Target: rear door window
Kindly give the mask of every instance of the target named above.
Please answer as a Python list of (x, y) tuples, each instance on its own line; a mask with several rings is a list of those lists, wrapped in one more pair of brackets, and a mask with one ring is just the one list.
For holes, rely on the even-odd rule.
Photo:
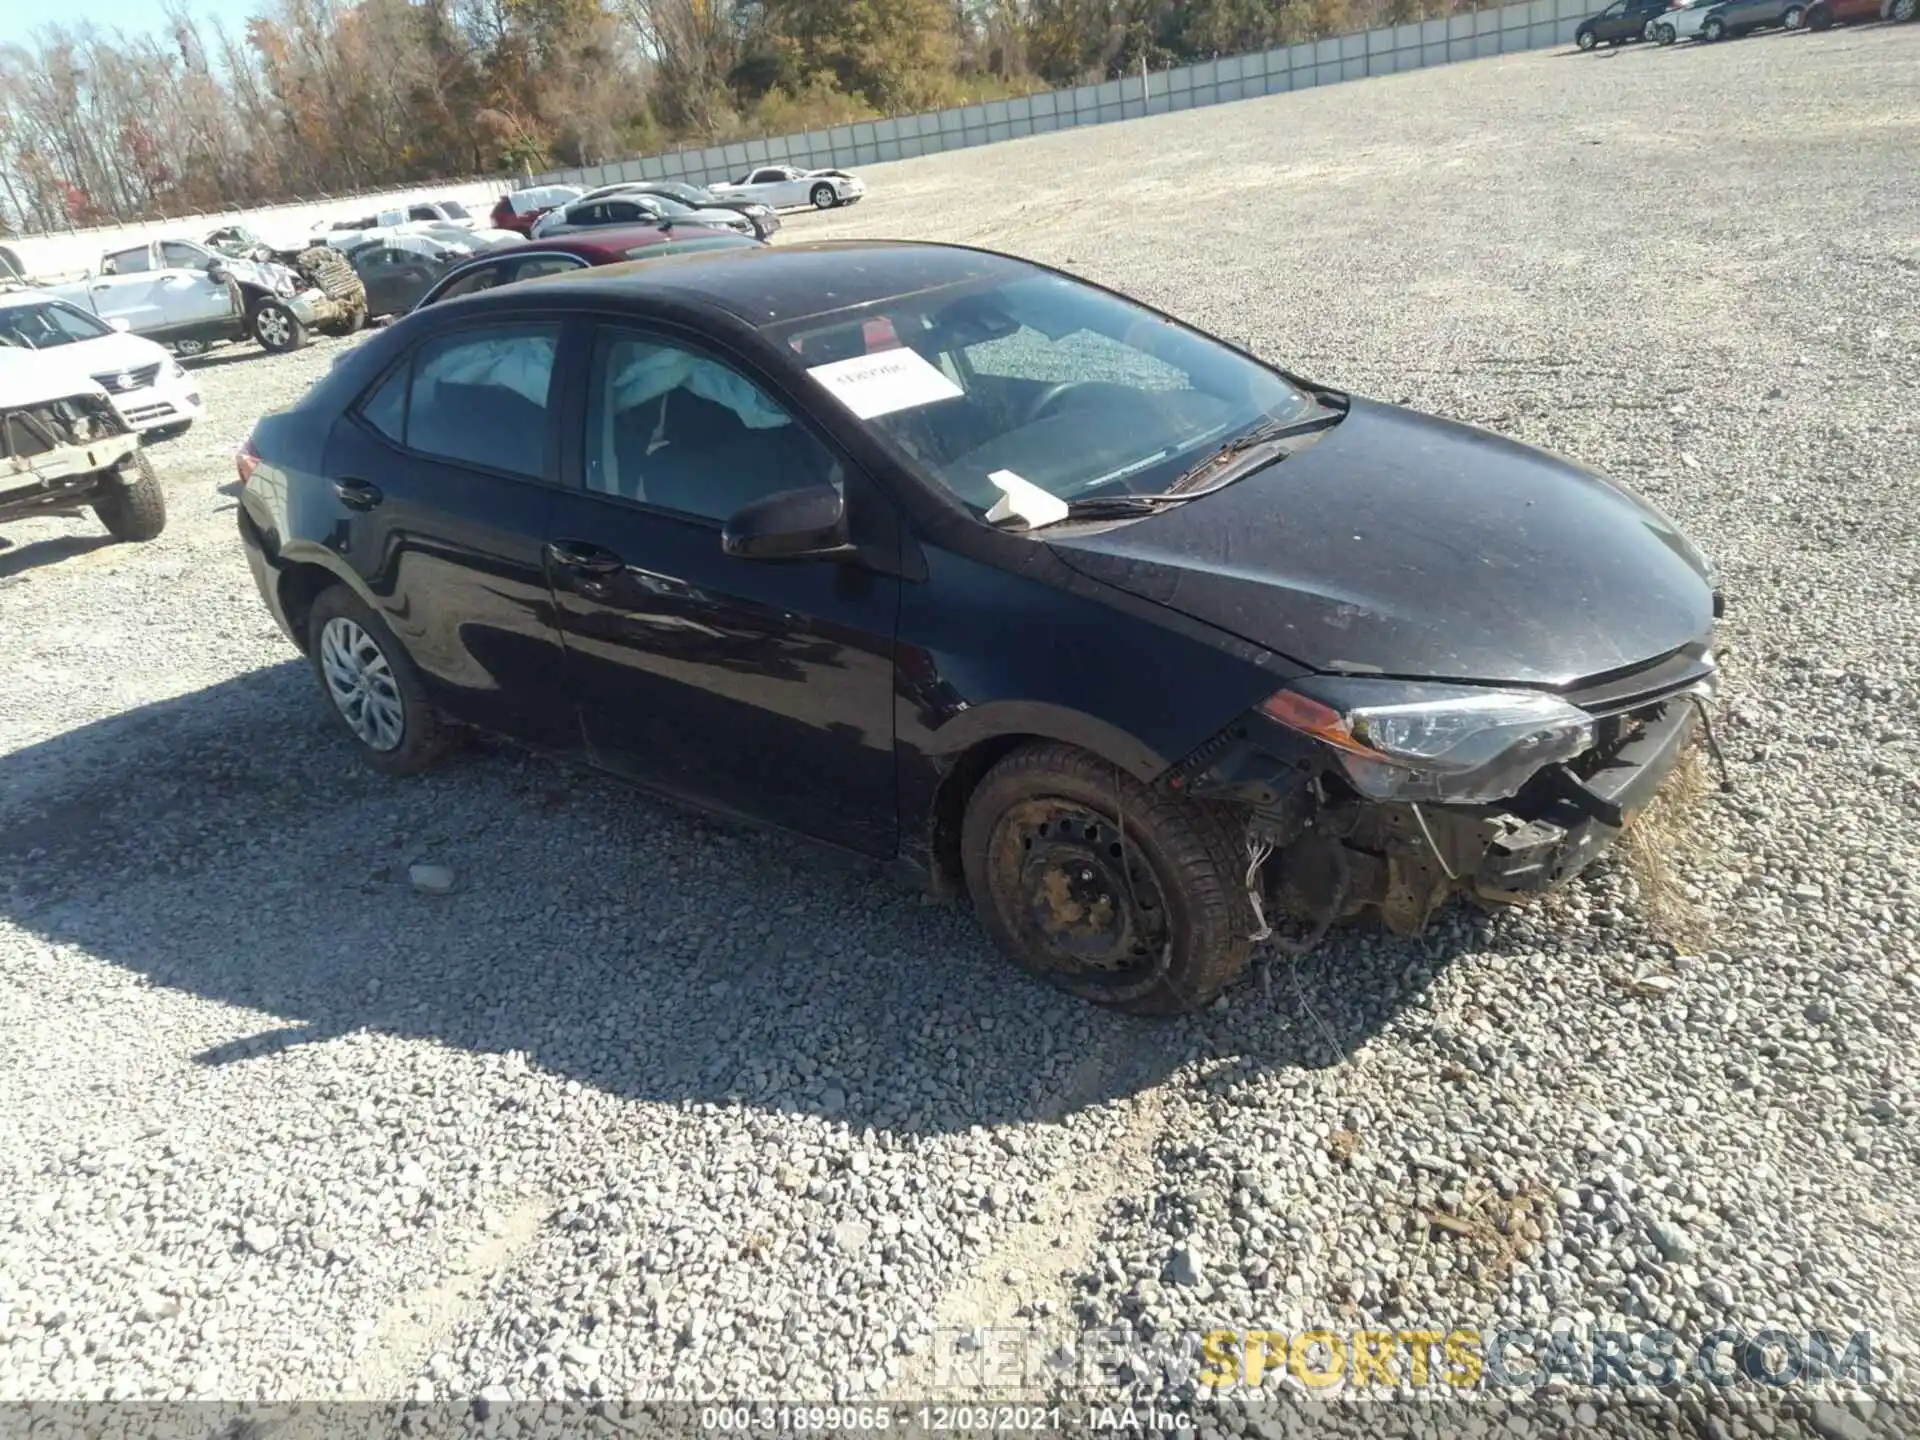
[(450, 283), (435, 296), (436, 300), (444, 300), (493, 288), (507, 281), (506, 265), (497, 264), (478, 267)]
[(103, 273), (121, 275), (149, 271), (151, 267), (149, 250), (145, 246), (114, 253), (106, 257), (102, 267)]
[(359, 406), (359, 417), (376, 431), (414, 451), (462, 465), (536, 479), (546, 474), (552, 423), (549, 396), (559, 332), (558, 324), (538, 322), (465, 329), (427, 341), (369, 392)]
[(585, 260), (572, 256), (540, 256), (526, 259), (508, 268), (508, 280), (516, 282), (553, 274), (563, 273), (586, 267)]

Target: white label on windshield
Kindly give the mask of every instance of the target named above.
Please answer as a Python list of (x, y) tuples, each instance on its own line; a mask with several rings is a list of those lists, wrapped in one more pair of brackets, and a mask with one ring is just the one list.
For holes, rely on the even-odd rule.
[(1002, 469), (991, 473), (988, 480), (1001, 492), (1001, 497), (988, 511), (985, 517), (989, 523), (999, 524), (1009, 519), (1021, 519), (1030, 529), (1053, 524), (1068, 517), (1069, 509), (1065, 501), (1009, 470)]
[(810, 368), (808, 372), (860, 419), (869, 419), (962, 396), (962, 390), (937, 368), (911, 349), (897, 348), (870, 355), (859, 356)]

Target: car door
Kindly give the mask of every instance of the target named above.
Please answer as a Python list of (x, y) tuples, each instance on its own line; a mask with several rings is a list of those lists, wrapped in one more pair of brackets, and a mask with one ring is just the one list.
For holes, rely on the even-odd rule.
[(367, 292), (369, 313), (375, 315), (393, 314), (399, 308), (396, 300), (398, 279), (397, 270), (404, 254), (393, 247), (376, 245), (355, 249), (348, 257)]
[(161, 303), (170, 326), (186, 327), (220, 320), (233, 314), (235, 309), (232, 294), (225, 278), (216, 280), (210, 272), (218, 257), (204, 248), (178, 241), (162, 241), (159, 245), (162, 267), (158, 289)]
[(1596, 18), (1593, 28), (1598, 39), (1608, 41), (1623, 38), (1626, 32), (1626, 19), (1628, 0), (1614, 0), (1614, 4), (1608, 5)]
[(659, 789), (881, 857), (898, 847), (893, 750), (893, 646), (900, 580), (857, 563), (744, 561), (722, 551), (721, 523), (745, 504), (781, 490), (823, 483), (841, 484), (857, 523), (892, 524), (886, 503), (795, 410), (737, 364), (687, 337), (609, 325), (583, 337), (584, 378), (568, 428), (578, 447), (549, 532), (548, 571), (583, 736), (596, 762)]
[(161, 276), (154, 269), (151, 248), (144, 245), (110, 253), (103, 258), (100, 273), (90, 278), (86, 287), (88, 300), (94, 311), (104, 319), (125, 319), (135, 333), (147, 334), (166, 331), (168, 325), (160, 293)]
[(329, 543), (362, 580), (365, 592), (417, 665), (435, 703), (454, 718), (555, 751), (578, 750), (578, 731), (565, 690), (565, 665), (545, 574), (544, 545), (557, 472), (556, 430), (550, 400), (560, 323), (516, 318), (512, 323), (478, 321), (429, 334), (360, 398), (329, 436), (324, 465), (335, 496)]

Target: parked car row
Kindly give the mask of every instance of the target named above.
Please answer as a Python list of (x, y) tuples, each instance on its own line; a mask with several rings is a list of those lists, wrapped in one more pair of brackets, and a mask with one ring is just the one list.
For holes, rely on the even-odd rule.
[(1905, 22), (1914, 20), (1920, 0), (1618, 0), (1581, 23), (1574, 39), (1582, 51), (1644, 39), (1665, 45), (1686, 39), (1712, 42), (1769, 28), (1821, 30), (1836, 24), (1858, 23), (1878, 19)]

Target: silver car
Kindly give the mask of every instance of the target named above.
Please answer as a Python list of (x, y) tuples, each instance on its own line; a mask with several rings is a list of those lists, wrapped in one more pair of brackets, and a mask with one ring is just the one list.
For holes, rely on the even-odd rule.
[(659, 225), (699, 225), (753, 236), (756, 230), (751, 220), (737, 211), (691, 207), (661, 195), (622, 193), (595, 199), (584, 199), (542, 216), (533, 226), (532, 237), (538, 239), (610, 226)]
[(1644, 31), (1645, 37), (1664, 45), (1673, 43), (1679, 39), (1698, 39), (1709, 16), (1723, 4), (1725, 0), (1688, 0), (1686, 3), (1658, 14), (1648, 21)]

